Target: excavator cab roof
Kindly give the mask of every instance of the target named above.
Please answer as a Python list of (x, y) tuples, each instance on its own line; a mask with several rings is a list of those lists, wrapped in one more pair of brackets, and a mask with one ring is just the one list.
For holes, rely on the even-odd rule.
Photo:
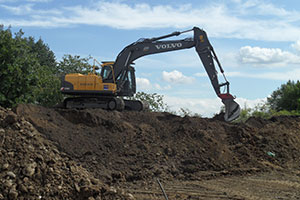
[(115, 63), (114, 61), (102, 61), (101, 64), (102, 62), (101, 66), (103, 67), (104, 66), (111, 65)]
[[(116, 62), (112, 61), (104, 61), (100, 62), (103, 63), (101, 65), (102, 67), (110, 65), (112, 65)], [(133, 62), (131, 62), (131, 65), (135, 65), (135, 63)]]

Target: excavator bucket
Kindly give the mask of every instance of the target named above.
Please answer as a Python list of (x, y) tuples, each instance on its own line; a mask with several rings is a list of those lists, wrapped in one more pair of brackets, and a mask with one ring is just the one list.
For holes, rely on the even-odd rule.
[(240, 113), (240, 108), (239, 104), (236, 103), (233, 99), (234, 98), (225, 98), (227, 99), (222, 99), (223, 104), (224, 102), (225, 107), (225, 111), (224, 120), (228, 122), (229, 122), (239, 117)]

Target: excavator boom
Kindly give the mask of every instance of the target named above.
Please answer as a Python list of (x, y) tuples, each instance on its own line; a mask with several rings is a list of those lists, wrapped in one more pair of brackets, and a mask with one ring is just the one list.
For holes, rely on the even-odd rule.
[[(146, 39), (141, 39), (136, 42), (129, 45), (122, 50), (119, 54), (114, 64), (114, 76), (119, 80), (118, 85), (119, 88), (122, 88), (123, 81), (126, 77), (127, 72), (126, 70), (131, 63), (135, 60), (143, 56), (160, 53), (179, 50), (195, 47), (196, 51), (199, 56), (211, 82), (214, 89), (217, 95), (222, 101), (225, 107), (224, 121), (231, 121), (239, 117), (240, 111), (240, 106), (234, 101), (234, 97), (229, 93), (229, 83), (225, 77), (224, 72), (213, 48), (208, 39), (206, 32), (198, 27), (194, 27), (194, 28), (186, 31), (180, 32), (176, 32), (166, 35), (154, 38)], [(171, 37), (177, 36), (183, 33), (189, 32), (194, 31), (194, 37), (180, 40), (161, 40)], [(219, 83), (218, 77), (218, 73), (215, 67), (214, 60), (216, 61), (221, 73), (222, 73), (226, 83)], [(225, 89), (226, 93), (220, 93), (222, 87), (226, 87)], [(112, 75), (108, 78), (111, 79)]]

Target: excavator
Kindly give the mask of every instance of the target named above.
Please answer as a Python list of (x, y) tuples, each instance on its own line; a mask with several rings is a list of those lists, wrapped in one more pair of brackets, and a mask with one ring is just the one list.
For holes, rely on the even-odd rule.
[[(214, 90), (225, 106), (224, 121), (231, 121), (239, 117), (240, 111), (240, 106), (234, 101), (235, 97), (230, 94), (229, 87), (229, 83), (224, 75), (224, 71), (209, 40), (205, 31), (197, 27), (192, 28), (192, 29), (180, 32), (178, 31), (158, 37), (150, 38), (142, 38), (135, 42), (125, 47), (118, 55), (115, 61), (102, 62), (101, 66), (101, 70), (99, 75), (94, 72), (87, 75), (79, 74), (67, 74), (62, 77), (62, 83), (61, 92), (72, 96), (65, 99), (62, 105), (66, 108), (101, 108), (109, 110), (117, 110), (121, 111), (125, 109), (138, 111), (142, 110), (146, 107), (146, 103), (136, 100), (130, 100), (122, 97), (130, 97), (134, 95), (136, 91), (136, 85), (134, 61), (139, 58), (148, 55), (180, 50), (186, 49), (194, 47), (199, 56), (211, 82)], [(194, 32), (193, 37), (177, 40), (164, 40), (164, 39), (180, 35), (189, 32)], [(216, 61), (220, 71), (223, 75), (225, 82), (219, 84), (218, 77), (218, 72), (215, 67), (214, 61)], [(223, 88), (223, 93), (220, 92)]]

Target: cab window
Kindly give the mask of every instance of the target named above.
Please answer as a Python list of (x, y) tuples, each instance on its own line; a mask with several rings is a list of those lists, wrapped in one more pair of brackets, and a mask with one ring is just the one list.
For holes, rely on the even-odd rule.
[(132, 73), (128, 72), (127, 80), (129, 85), (129, 89), (132, 89), (132, 79), (131, 74)]
[(110, 66), (103, 66), (101, 71), (101, 75), (103, 79), (107, 79), (110, 75), (112, 70)]

